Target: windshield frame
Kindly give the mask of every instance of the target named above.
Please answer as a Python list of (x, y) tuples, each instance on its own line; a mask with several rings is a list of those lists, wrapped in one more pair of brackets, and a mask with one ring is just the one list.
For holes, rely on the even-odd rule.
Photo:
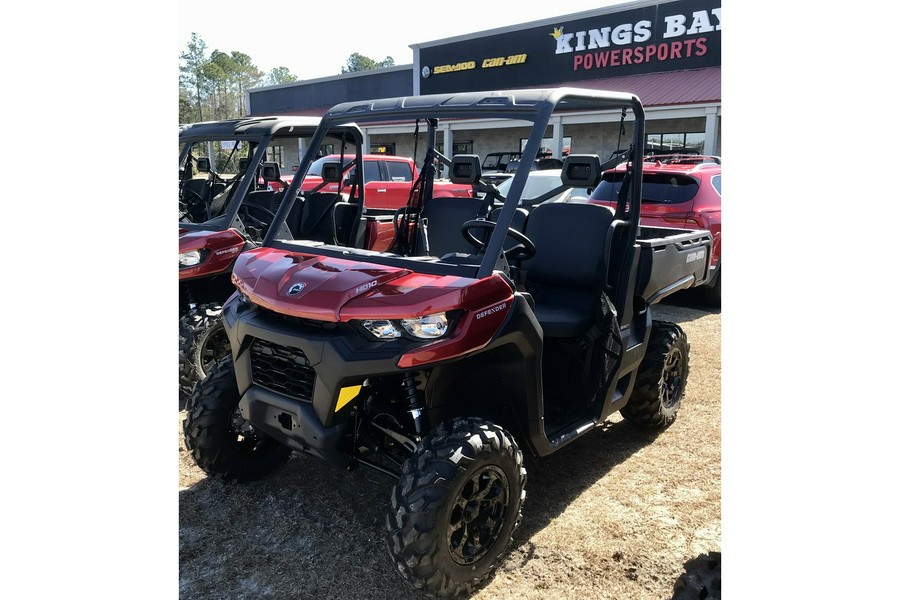
[[(545, 133), (557, 109), (564, 111), (606, 110), (623, 112), (630, 107), (633, 118), (633, 146), (636, 156), (643, 155), (644, 113), (640, 99), (631, 94), (572, 88), (441, 94), (346, 102), (335, 106), (326, 113), (311, 142), (311, 147), (318, 147), (331, 128), (350, 123), (361, 125), (372, 123), (426, 121), (429, 141), (432, 148), (440, 119), (496, 119), (528, 122), (531, 128), (520, 161), (532, 165), (541, 149)], [(494, 272), (501, 263), (502, 247), (518, 206), (530, 169), (520, 169), (513, 175), (510, 187), (494, 226), (494, 230), (477, 266), (445, 263), (418, 257), (375, 252), (300, 240), (276, 240), (276, 227), (272, 227), (263, 242), (264, 246), (341, 258), (357, 257), (368, 262), (403, 267), (418, 272), (484, 278)], [(639, 159), (631, 164), (634, 174), (628, 195), (639, 199), (626, 205), (630, 208), (620, 216), (629, 229), (628, 235), (633, 245), (637, 232), (642, 163)], [(288, 199), (280, 208), (274, 223), (284, 220), (314, 158), (308, 153), (301, 162), (286, 195)], [(362, 149), (357, 144), (357, 152), (361, 165)]]

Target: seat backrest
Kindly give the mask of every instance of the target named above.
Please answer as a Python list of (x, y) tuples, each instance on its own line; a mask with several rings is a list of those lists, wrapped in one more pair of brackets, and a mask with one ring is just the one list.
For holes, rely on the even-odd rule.
[(318, 241), (331, 244), (335, 243), (334, 214), (334, 206), (343, 198), (341, 194), (335, 193), (324, 193), (320, 192), (307, 195), (303, 203), (299, 225), (297, 229), (292, 228), (297, 238), (302, 239)]
[(527, 272), (527, 281), (539, 288), (551, 288), (594, 292), (602, 290), (606, 275), (605, 241), (614, 215), (604, 207), (591, 204), (547, 203), (535, 207), (528, 216), (524, 233), (535, 245), (536, 251), (534, 257), (524, 262), (522, 266)]
[[(510, 225), (510, 228), (524, 234), (528, 215), (528, 211), (520, 207), (515, 209), (514, 215)], [(498, 207), (493, 209), (492, 209), (487, 219), (495, 223), (503, 207)], [(510, 238), (508, 238), (504, 244), (504, 251), (517, 244)]]
[(338, 244), (349, 246), (354, 245), (351, 238), (354, 222), (358, 213), (358, 203), (340, 201), (334, 204), (333, 213), (333, 225), (335, 234), (334, 236)]
[(455, 197), (437, 197), (430, 200), (423, 209), (421, 216), (427, 219), (427, 235), (430, 255), (439, 257), (454, 252), (470, 253), (474, 251), (473, 245), (466, 241), (461, 232), (462, 225), (467, 221), (477, 218), (481, 204), (479, 199)]
[(275, 190), (256, 190), (254, 191), (248, 192), (244, 202), (248, 204), (259, 206), (271, 212), (274, 212), (275, 194)]

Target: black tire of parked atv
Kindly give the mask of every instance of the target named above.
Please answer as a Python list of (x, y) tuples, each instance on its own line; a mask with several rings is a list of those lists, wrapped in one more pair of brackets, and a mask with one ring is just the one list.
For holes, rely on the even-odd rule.
[(217, 304), (205, 304), (192, 309), (179, 320), (179, 383), (183, 400), (189, 397), (196, 382), (206, 376), (208, 370), (216, 361), (230, 354), (230, 345), (221, 318), (222, 306)]
[(709, 306), (720, 307), (721, 305), (721, 271), (720, 269), (716, 276), (716, 280), (714, 286), (705, 286), (701, 288), (703, 295), (703, 299)]
[(671, 600), (721, 600), (721, 552), (711, 552), (707, 554), (703, 554), (685, 563), (684, 571), (674, 584), (674, 593)]
[(521, 510), (525, 495), (526, 473), (521, 452), (512, 436), (499, 426), (477, 417), (443, 423), (425, 436), (412, 456), (404, 463), (401, 476), (392, 491), (391, 508), (387, 516), (388, 550), (403, 578), (413, 587), (431, 597), (451, 598), (472, 591), (489, 577), (506, 553), (521, 519)]
[(256, 480), (271, 473), (287, 462), (292, 450), (265, 434), (255, 429), (241, 417), (238, 407), (239, 397), (232, 359), (230, 355), (214, 365), (205, 378), (197, 382), (187, 408), (187, 417), (184, 423), (184, 436), (185, 444), (198, 466), (212, 478), (240, 482)]
[(678, 325), (669, 322), (653, 321), (647, 352), (638, 369), (632, 395), (628, 402), (620, 411), (621, 415), (630, 422), (641, 427), (659, 429), (666, 427), (674, 421), (683, 398), (689, 370), (689, 345), (686, 335)]

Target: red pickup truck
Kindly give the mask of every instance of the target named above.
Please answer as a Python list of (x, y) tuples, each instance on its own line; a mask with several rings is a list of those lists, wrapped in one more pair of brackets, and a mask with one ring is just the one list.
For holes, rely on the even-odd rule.
[[(366, 209), (387, 209), (394, 211), (407, 205), (411, 187), (420, 174), (412, 159), (399, 156), (366, 154), (363, 158), (363, 179), (365, 186)], [(322, 183), (321, 175), (322, 165), (327, 161), (341, 160), (339, 155), (330, 155), (318, 159), (311, 164), (308, 174), (300, 189), (304, 192), (314, 189)], [(455, 184), (445, 181), (435, 180), (434, 185), (435, 197), (473, 197), (471, 186)], [(338, 192), (338, 184), (330, 184), (323, 187), (321, 191)], [(281, 190), (280, 182), (270, 182), (271, 187), (277, 191)], [(281, 178), (286, 184), (290, 185), (291, 175), (286, 175)], [(353, 156), (345, 156), (344, 161), (346, 165), (352, 160)], [(348, 177), (355, 175), (355, 169), (348, 173)]]
[[(364, 240), (365, 248), (377, 251), (387, 251), (395, 236), (394, 219), (397, 210), (406, 206), (413, 186), (420, 175), (415, 162), (410, 158), (400, 156), (367, 154), (363, 156), (363, 173), (365, 205), (364, 217), (366, 221)], [(324, 163), (342, 160), (340, 156), (335, 154), (319, 158), (311, 164), (306, 177), (300, 187), (301, 194), (314, 190), (329, 193), (342, 193), (347, 197), (352, 188), (351, 183), (357, 174), (356, 166), (349, 166), (342, 184), (332, 183), (322, 185), (322, 170)], [(452, 183), (448, 180), (434, 180), (434, 197), (474, 197), (471, 186)], [(278, 193), (292, 181), (292, 175), (288, 174), (267, 182), (269, 187)], [(344, 155), (345, 169), (355, 157)]]

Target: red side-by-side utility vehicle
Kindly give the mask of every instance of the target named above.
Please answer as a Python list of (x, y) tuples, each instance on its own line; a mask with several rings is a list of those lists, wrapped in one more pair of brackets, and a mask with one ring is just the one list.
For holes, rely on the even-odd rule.
[[(231, 349), (193, 389), (184, 426), (185, 443), (198, 465), (212, 477), (246, 482), (266, 475), (283, 465), (294, 451), (310, 454), (342, 469), (364, 466), (396, 480), (386, 510), (386, 547), (402, 579), (428, 595), (451, 597), (474, 591), (492, 573), (507, 550), (523, 513), (526, 483), (525, 452), (536, 461), (597, 430), (616, 411), (637, 426), (660, 429), (673, 422), (684, 397), (689, 369), (689, 342), (678, 324), (653, 319), (654, 304), (676, 291), (706, 282), (713, 237), (705, 230), (639, 226), (645, 118), (641, 101), (631, 94), (566, 88), (446, 94), (347, 102), (328, 110), (310, 144), (315, 148), (337, 127), (378, 122), (427, 123), (427, 143), (417, 161), (421, 166), (406, 206), (397, 213), (395, 238), (387, 252), (313, 240), (283, 230), (314, 157), (305, 155), (260, 247), (241, 253), (231, 275), (236, 290), (222, 308), (222, 321)], [(630, 116), (633, 134), (628, 171), (614, 208), (583, 202), (551, 202), (519, 206), (531, 170), (518, 169), (506, 194), (482, 180), (479, 156), (442, 156), (436, 145), (441, 122), (470, 119), (532, 124), (521, 162), (534, 162), (551, 121), (572, 113), (582, 116), (600, 111)], [(606, 165), (594, 154), (567, 155), (560, 174), (560, 188), (595, 188)], [(475, 187), (478, 199), (434, 196), (435, 161), (447, 166), (453, 183)], [(323, 163), (322, 179), (330, 184), (342, 181), (342, 163), (338, 160)], [(309, 482), (308, 494), (318, 493), (322, 480)], [(365, 223), (359, 219), (351, 224), (350, 239)]]
[[(180, 129), (179, 188), (180, 211), (179, 234), (180, 325), (179, 374), (183, 401), (197, 380), (205, 375), (207, 365), (229, 352), (228, 340), (218, 323), (222, 303), (233, 291), (230, 272), (239, 253), (257, 246), (269, 229), (292, 176), (289, 164), (298, 165), (304, 151), (317, 155), (321, 146), (311, 149), (308, 143), (320, 120), (312, 117), (257, 117), (186, 125)], [(418, 173), (411, 158), (387, 156), (366, 156), (363, 160), (365, 203), (356, 180), (357, 157), (348, 132), (355, 129), (349, 124), (328, 139), (329, 147), (344, 148), (344, 177), (339, 181), (326, 184), (317, 174), (326, 158), (318, 159), (298, 190), (291, 214), (279, 225), (285, 233), (323, 242), (347, 244), (374, 250), (386, 250), (394, 238), (394, 216), (398, 207), (405, 206)], [(440, 181), (440, 194), (472, 198), (472, 188)], [(364, 224), (350, 240), (348, 222), (361, 219)]]

